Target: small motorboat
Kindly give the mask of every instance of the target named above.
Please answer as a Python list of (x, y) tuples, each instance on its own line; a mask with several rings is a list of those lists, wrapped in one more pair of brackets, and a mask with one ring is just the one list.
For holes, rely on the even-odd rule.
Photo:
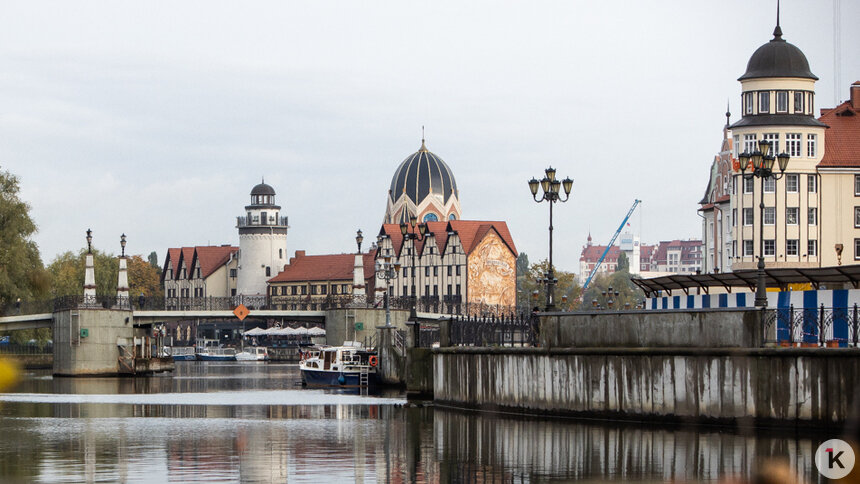
[(196, 359), (203, 361), (236, 361), (236, 353), (234, 348), (229, 348), (203, 347), (205, 348), (200, 348), (196, 354)]
[(312, 347), (302, 352), (302, 357), (299, 364), (303, 385), (312, 386), (323, 386), (349, 388), (371, 388), (378, 385), (377, 367), (378, 363), (378, 357), (375, 351), (364, 348), (360, 342), (346, 341), (342, 346), (322, 347)]
[(246, 347), (242, 352), (235, 354), (235, 359), (238, 361), (263, 361), (268, 360), (268, 353), (266, 347)]
[(193, 361), (197, 359), (195, 353), (195, 347), (171, 347), (169, 350), (169, 356), (173, 356), (172, 357), (174, 361)]

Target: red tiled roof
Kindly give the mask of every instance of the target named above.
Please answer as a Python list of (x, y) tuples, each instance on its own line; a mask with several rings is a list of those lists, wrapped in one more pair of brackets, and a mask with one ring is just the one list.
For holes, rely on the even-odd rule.
[[(445, 252), (448, 241), (448, 232), (457, 232), (465, 254), (470, 254), (475, 247), (486, 235), (490, 230), (494, 230), (514, 254), (516, 257), (517, 251), (505, 221), (487, 221), (453, 220), (448, 222), (428, 222), (428, 235), (432, 234), (436, 241), (436, 245), (441, 253)], [(388, 235), (391, 239), (394, 255), (399, 257), (402, 250), (403, 238), (398, 224), (383, 224), (379, 235)], [(420, 255), (425, 245), (423, 241), (416, 243), (416, 254)]]
[[(267, 281), (269, 283), (316, 281), (353, 281), (355, 254), (304, 255), (297, 253), (295, 258), (291, 258), (291, 264), (287, 265), (282, 272)], [(366, 279), (374, 277), (375, 254), (370, 252), (363, 254), (364, 274)]]
[(819, 120), (829, 126), (825, 133), (824, 155), (818, 166), (823, 168), (832, 167), (860, 167), (860, 110), (852, 106), (851, 101), (847, 101), (834, 108), (821, 110), (822, 114)]
[[(580, 258), (581, 261), (596, 263), (606, 249), (606, 246), (598, 245), (584, 246)], [(616, 261), (620, 252), (620, 247), (613, 245), (604, 259), (604, 262)]]
[(204, 246), (196, 247), (192, 261), (191, 267), (194, 267), (195, 262), (199, 263), (201, 271), (201, 277), (205, 279), (223, 265), (230, 260), (230, 256), (238, 251), (238, 247), (228, 246)]

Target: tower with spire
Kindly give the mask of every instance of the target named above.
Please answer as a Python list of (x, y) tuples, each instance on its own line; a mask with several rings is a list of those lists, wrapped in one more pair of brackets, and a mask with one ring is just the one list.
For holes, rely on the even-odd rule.
[(245, 207), (245, 215), (237, 217), (237, 226), (239, 233), (239, 245), (237, 279), (237, 295), (266, 295), (267, 281), (279, 273), (287, 262), (287, 247), (288, 217), (281, 215), (281, 208), (275, 201), (276, 191), (262, 179), (260, 184), (254, 186), (250, 194), (252, 202)]

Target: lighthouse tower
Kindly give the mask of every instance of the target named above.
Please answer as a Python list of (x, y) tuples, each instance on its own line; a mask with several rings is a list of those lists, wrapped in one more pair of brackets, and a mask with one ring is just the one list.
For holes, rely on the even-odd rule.
[(288, 227), (288, 218), (280, 213), (281, 207), (275, 204), (275, 190), (263, 181), (251, 189), (251, 203), (245, 207), (246, 215), (237, 217), (237, 226), (239, 233), (239, 251), (237, 289), (238, 295), (266, 295), (266, 281), (282, 270), (287, 261), (286, 254), (286, 243)]

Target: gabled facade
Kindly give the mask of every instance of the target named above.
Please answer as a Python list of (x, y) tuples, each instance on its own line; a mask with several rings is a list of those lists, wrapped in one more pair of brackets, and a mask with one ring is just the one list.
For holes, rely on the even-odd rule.
[[(391, 297), (413, 296), (424, 301), (456, 304), (465, 303), (506, 306), (514, 306), (516, 302), (516, 262), (517, 252), (505, 222), (452, 220), (448, 222), (428, 222), (426, 236), (420, 241), (408, 237), (404, 240), (399, 224), (384, 224), (379, 233), (377, 259), (388, 257), (402, 266), (399, 277), (391, 281), (388, 290)], [(386, 285), (385, 279), (377, 278), (375, 282), (376, 292), (384, 293)], [(410, 226), (409, 233), (418, 229)]]
[(236, 256), (239, 248), (227, 245), (221, 246), (205, 246), (174, 248), (169, 249), (163, 266), (162, 276), (165, 298), (231, 297), (236, 295), (238, 262)]
[(727, 122), (723, 129), (723, 137), (720, 150), (712, 162), (708, 184), (698, 210), (702, 213), (702, 229), (703, 255), (701, 267), (702, 273), (731, 272), (732, 262), (731, 192), (733, 173), (733, 158), (734, 142), (729, 125), (729, 111), (726, 115)]
[[(294, 310), (321, 310), (326, 301), (352, 295), (355, 290), (355, 274), (356, 254), (306, 255), (305, 250), (298, 250), (279, 274), (268, 281), (268, 294), (275, 309)], [(374, 279), (374, 271), (375, 253), (372, 251), (361, 255), (365, 277), (364, 286), (371, 295)]]

